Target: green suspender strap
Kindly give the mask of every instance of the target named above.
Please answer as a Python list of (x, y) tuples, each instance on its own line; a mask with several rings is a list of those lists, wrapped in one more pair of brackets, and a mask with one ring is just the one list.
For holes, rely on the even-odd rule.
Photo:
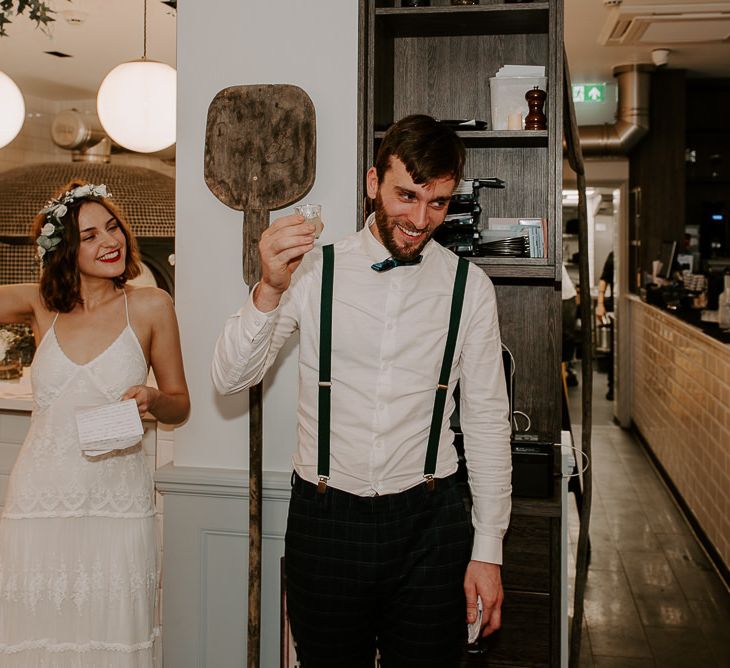
[(424, 469), (424, 475), (429, 491), (435, 488), (434, 476), (436, 465), (438, 448), (451, 368), (452, 364), (463, 304), (465, 288), (469, 264), (467, 260), (459, 257), (453, 292), (448, 333), (439, 380), (436, 391)]
[(323, 246), (323, 257), (320, 320), (319, 386), (318, 399), (318, 458), (317, 469), (318, 483), (317, 487), (319, 493), (324, 493), (329, 479), (330, 465), (330, 427), (331, 405), (331, 354), (332, 332), (332, 312), (334, 269), (334, 245)]

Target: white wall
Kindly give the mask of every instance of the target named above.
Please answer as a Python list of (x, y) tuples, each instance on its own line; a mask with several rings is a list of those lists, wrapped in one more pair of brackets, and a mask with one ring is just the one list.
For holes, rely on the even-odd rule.
[[(183, 0), (178, 3), (177, 46), (178, 83), (177, 160), (176, 307), (180, 323), (187, 377), (191, 389), (192, 411), (189, 422), (175, 433), (175, 465), (229, 468), (248, 468), (247, 392), (226, 398), (216, 396), (209, 373), (212, 350), (226, 317), (237, 309), (248, 293), (241, 279), (242, 214), (224, 207), (208, 190), (203, 179), (204, 139), (207, 107), (218, 90), (236, 84), (285, 83), (300, 85), (312, 97), (317, 115), (317, 175), (313, 189), (305, 199), (322, 203), (326, 227), (322, 239), (326, 244), (356, 230), (357, 83), (357, 0), (279, 0), (275, 2), (224, 0), (209, 3)], [(295, 410), (297, 393), (296, 352), (293, 344), (283, 351), (277, 366), (265, 379), (264, 420), (264, 469), (288, 471), (295, 442)], [(290, 212), (289, 208), (272, 216)]]

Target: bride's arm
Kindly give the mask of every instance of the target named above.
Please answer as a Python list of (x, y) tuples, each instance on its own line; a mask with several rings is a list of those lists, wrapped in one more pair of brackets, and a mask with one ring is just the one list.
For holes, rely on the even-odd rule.
[(38, 284), (12, 284), (0, 286), (0, 323), (32, 323), (35, 313), (35, 309), (38, 303)]
[(128, 389), (123, 399), (135, 398), (141, 414), (148, 411), (162, 422), (169, 424), (178, 424), (186, 419), (190, 410), (190, 400), (184, 372), (177, 319), (172, 301), (168, 294), (157, 288), (145, 288), (142, 302), (144, 319), (148, 322), (151, 329), (149, 349), (149, 358), (158, 387), (136, 386)]

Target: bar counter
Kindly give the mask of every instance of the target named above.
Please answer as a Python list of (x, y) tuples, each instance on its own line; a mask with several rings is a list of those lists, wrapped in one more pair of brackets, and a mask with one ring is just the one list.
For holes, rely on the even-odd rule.
[(631, 371), (629, 380), (632, 422), (661, 466), (726, 569), (730, 563), (730, 346), (667, 311), (646, 303), (633, 295), (628, 297), (629, 306)]

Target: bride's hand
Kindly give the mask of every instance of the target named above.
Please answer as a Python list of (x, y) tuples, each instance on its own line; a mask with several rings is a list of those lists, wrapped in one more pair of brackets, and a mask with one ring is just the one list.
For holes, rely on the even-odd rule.
[(160, 392), (155, 388), (148, 386), (139, 385), (128, 388), (122, 397), (122, 400), (134, 399), (136, 401), (140, 416), (143, 417), (147, 412), (151, 412), (154, 408), (160, 396)]

